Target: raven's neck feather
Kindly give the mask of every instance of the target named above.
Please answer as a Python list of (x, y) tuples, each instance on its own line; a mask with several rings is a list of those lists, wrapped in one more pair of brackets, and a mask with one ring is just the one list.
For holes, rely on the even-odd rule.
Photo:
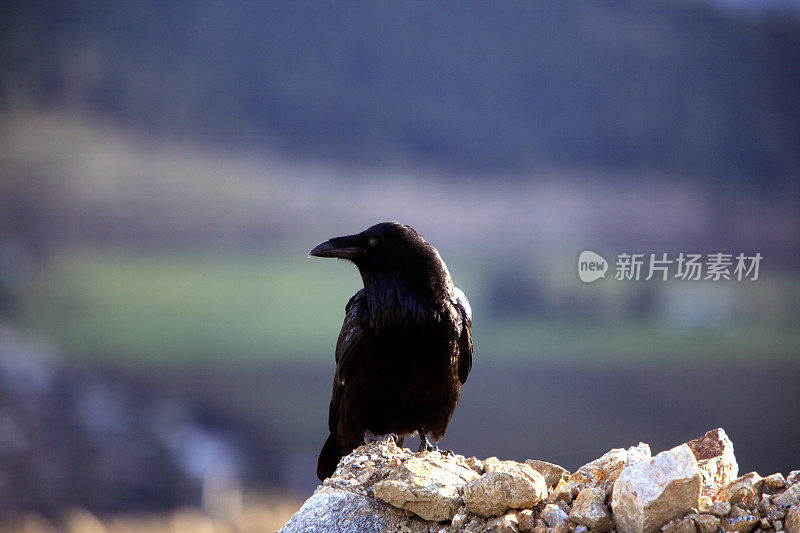
[(364, 304), (368, 323), (371, 328), (400, 329), (423, 327), (439, 322), (447, 299), (447, 283), (438, 282), (424, 286), (421, 290), (413, 291), (407, 283), (398, 276), (387, 277), (379, 274), (367, 273), (362, 273), (364, 284)]

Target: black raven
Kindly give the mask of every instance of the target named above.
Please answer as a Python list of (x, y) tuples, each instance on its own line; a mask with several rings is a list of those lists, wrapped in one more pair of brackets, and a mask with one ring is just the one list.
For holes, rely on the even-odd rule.
[(344, 322), (335, 348), (336, 368), (329, 411), (329, 435), (319, 456), (317, 474), (322, 481), (333, 473), (340, 459), (361, 444), (384, 435), (392, 435), (401, 446), (404, 438), (416, 432), (420, 435), (420, 451), (439, 449), (428, 441), (427, 434), (436, 442), (444, 435), (459, 398), (461, 385), (466, 381), (472, 362), (471, 310), (464, 293), (453, 285), (448, 269), (435, 248), (424, 240), (413, 228), (394, 222), (376, 224), (358, 234), (333, 238), (313, 248), (309, 256), (342, 258), (352, 261), (360, 272), (364, 286), (346, 304)]

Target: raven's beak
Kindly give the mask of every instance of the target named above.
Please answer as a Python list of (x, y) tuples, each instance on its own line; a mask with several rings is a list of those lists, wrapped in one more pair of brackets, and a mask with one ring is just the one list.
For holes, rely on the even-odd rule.
[(309, 253), (309, 256), (322, 257), (329, 257), (345, 259), (353, 259), (361, 255), (365, 251), (360, 244), (360, 239), (358, 235), (349, 235), (351, 236), (336, 237), (322, 243), (313, 248)]

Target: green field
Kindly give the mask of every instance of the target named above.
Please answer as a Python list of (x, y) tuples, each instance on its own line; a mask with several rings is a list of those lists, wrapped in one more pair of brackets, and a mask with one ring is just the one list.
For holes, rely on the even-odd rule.
[[(245, 361), (329, 361), (348, 297), (361, 285), (356, 269), (346, 263), (306, 258), (306, 249), (281, 248), (261, 253), (160, 252), (95, 248), (63, 250), (38, 271), (24, 297), (22, 319), (28, 329), (47, 336), (71, 356), (79, 358), (129, 358), (145, 361), (195, 359), (215, 361), (233, 358)], [(568, 361), (588, 359), (647, 361), (662, 357), (670, 359), (708, 359), (789, 358), (800, 355), (800, 333), (781, 307), (798, 295), (798, 283), (792, 279), (763, 279), (753, 286), (727, 285), (741, 302), (760, 301), (767, 311), (751, 310), (755, 317), (737, 317), (711, 327), (684, 329), (671, 327), (657, 316), (644, 320), (573, 321), (524, 315), (502, 318), (490, 315), (485, 279), (490, 277), (482, 261), (452, 260), (451, 272), (473, 301), (475, 350), (483, 361), (562, 359)], [(621, 283), (603, 282), (607, 285), (581, 286), (570, 279), (566, 286), (588, 296), (603, 296), (611, 308), (618, 304), (622, 293), (639, 289)]]

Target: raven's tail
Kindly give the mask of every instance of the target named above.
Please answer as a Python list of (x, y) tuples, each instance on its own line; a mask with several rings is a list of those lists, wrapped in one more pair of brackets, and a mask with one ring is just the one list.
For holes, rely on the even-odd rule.
[(331, 476), (335, 471), (339, 461), (343, 456), (337, 451), (336, 438), (334, 435), (329, 435), (322, 449), (318, 460), (317, 473), (318, 478), (322, 481)]

